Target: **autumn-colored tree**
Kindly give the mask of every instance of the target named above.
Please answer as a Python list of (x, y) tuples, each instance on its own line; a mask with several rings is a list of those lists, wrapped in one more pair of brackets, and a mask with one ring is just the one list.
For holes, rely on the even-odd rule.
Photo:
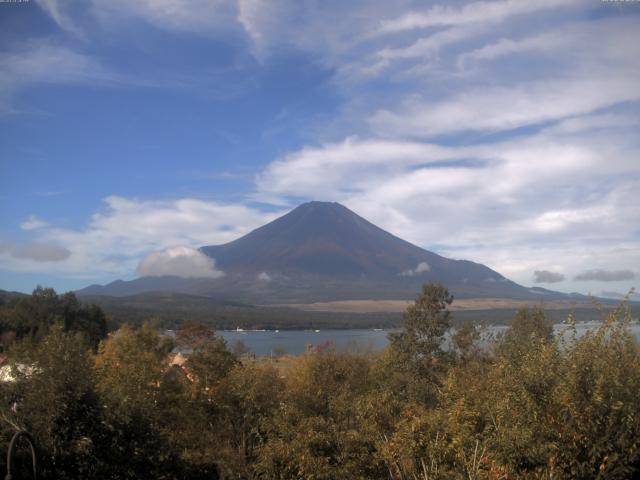
[(114, 467), (114, 476), (118, 471), (122, 478), (136, 478), (142, 472), (147, 472), (150, 476), (163, 471), (172, 471), (178, 464), (179, 452), (170, 451), (166, 446), (166, 440), (161, 429), (163, 413), (158, 407), (163, 377), (167, 367), (167, 355), (172, 347), (172, 342), (160, 337), (155, 326), (150, 322), (146, 322), (137, 330), (125, 325), (110, 336), (100, 347), (95, 362), (98, 389), (105, 405), (105, 424), (108, 428), (111, 441), (104, 454)]
[(215, 338), (215, 332), (207, 326), (199, 322), (188, 320), (181, 324), (180, 328), (176, 332), (176, 336), (175, 340), (177, 345), (184, 348), (195, 349), (201, 348), (205, 344)]
[(377, 440), (363, 414), (362, 404), (372, 384), (369, 378), (370, 360), (362, 356), (336, 352), (334, 348), (326, 348), (304, 357), (302, 361), (288, 377), (288, 384), (283, 407), (275, 413), (268, 423), (267, 440), (261, 447), (256, 468), (260, 478), (292, 479), (299, 478), (332, 479), (380, 478), (386, 472), (383, 460), (375, 455)]

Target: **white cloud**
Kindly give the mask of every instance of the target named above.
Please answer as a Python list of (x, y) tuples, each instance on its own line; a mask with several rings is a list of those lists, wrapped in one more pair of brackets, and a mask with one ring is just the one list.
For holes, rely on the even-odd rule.
[(30, 217), (21, 224), (20, 223), (20, 228), (27, 231), (36, 230), (44, 228), (48, 226), (48, 223), (38, 218), (34, 215), (31, 215)]
[(204, 34), (211, 34), (236, 28), (237, 5), (235, 1), (229, 0), (138, 0), (134, 2), (123, 0), (91, 0), (93, 14), (103, 22), (116, 24), (124, 19), (134, 18), (163, 29)]
[(150, 253), (141, 260), (137, 268), (137, 273), (141, 276), (175, 276), (187, 278), (218, 278), (224, 275), (224, 272), (216, 269), (214, 260), (196, 249), (188, 247), (173, 247), (162, 251)]
[(430, 271), (430, 267), (428, 263), (426, 262), (420, 262), (414, 269), (410, 269), (402, 272), (399, 274), (402, 276), (416, 276), (422, 273), (424, 273)]
[(261, 272), (261, 273), (257, 275), (258, 280), (268, 282), (271, 280), (271, 276), (266, 272)]
[(470, 3), (459, 8), (440, 5), (435, 5), (425, 11), (411, 11), (391, 20), (381, 22), (380, 33), (387, 33), (441, 26), (465, 25), (475, 23), (490, 23), (503, 21), (513, 16), (531, 13), (538, 10), (553, 9), (568, 5), (577, 4), (576, 0), (541, 0), (534, 2), (523, 2), (516, 0), (490, 1)]
[[(635, 18), (613, 17), (591, 22), (584, 21), (549, 27), (543, 31), (529, 32), (525, 26), (519, 37), (501, 36), (486, 43), (464, 44), (455, 51), (433, 59), (429, 52), (437, 53), (444, 44), (462, 39), (455, 29), (439, 31), (419, 39), (410, 47), (378, 50), (375, 54), (388, 66), (392, 66), (393, 76), (404, 78), (407, 91), (403, 100), (378, 109), (369, 121), (375, 133), (387, 137), (422, 137), (468, 131), (502, 131), (586, 114), (621, 103), (639, 101), (640, 93), (636, 87), (640, 80), (640, 65), (637, 61), (640, 50), (640, 33), (635, 27)], [(521, 65), (527, 76), (514, 74), (514, 67)], [(414, 60), (396, 65), (389, 61), (409, 58)], [(436, 85), (447, 81), (453, 88), (439, 89)], [(372, 57), (369, 62), (381, 62)]]
[(376, 131), (384, 135), (422, 137), (470, 130), (481, 131), (497, 131), (514, 129), (588, 113), (623, 102), (640, 100), (640, 90), (636, 87), (640, 82), (640, 70), (633, 75), (627, 77), (591, 79), (567, 79), (549, 80), (505, 88), (470, 90), (449, 101), (407, 101), (404, 107), (396, 111), (380, 110), (371, 118), (371, 124)]
[(363, 140), (353, 137), (337, 143), (330, 143), (315, 148), (307, 147), (273, 162), (256, 178), (258, 189), (264, 192), (296, 196), (307, 196), (321, 198), (330, 198), (343, 192), (348, 182), (351, 191), (358, 191), (395, 173), (405, 170), (408, 166), (452, 160), (463, 157), (466, 153), (437, 145), (415, 142), (390, 141), (371, 139)]
[(72, 1), (64, 0), (37, 0), (36, 2), (51, 18), (59, 27), (68, 32), (82, 37), (83, 33), (73, 20), (70, 11), (74, 6)]
[(68, 229), (51, 225), (33, 231), (38, 243), (53, 243), (73, 252), (65, 260), (47, 264), (38, 264), (0, 252), (0, 268), (9, 271), (45, 273), (67, 277), (93, 279), (110, 279), (132, 277), (141, 258), (152, 252), (165, 250), (180, 244), (194, 249), (201, 246), (226, 243), (275, 218), (280, 213), (267, 213), (239, 204), (227, 204), (188, 198), (173, 200), (141, 200), (112, 196), (105, 199), (105, 209), (93, 214), (87, 224), (79, 229)]
[(261, 60), (266, 60), (272, 52), (290, 49), (311, 53), (325, 64), (337, 66), (341, 58), (350, 56), (353, 49), (357, 48), (363, 34), (372, 29), (378, 20), (393, 11), (393, 6), (373, 1), (365, 1), (366, 16), (356, 13), (359, 8), (347, 2), (335, 3), (329, 8), (309, 2), (302, 2), (287, 0), (238, 0), (238, 20), (252, 43), (252, 50), (255, 56)]

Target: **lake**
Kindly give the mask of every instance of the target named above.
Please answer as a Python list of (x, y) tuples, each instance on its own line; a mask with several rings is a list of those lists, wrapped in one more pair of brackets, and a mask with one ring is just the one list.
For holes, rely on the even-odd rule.
[(322, 330), (318, 331), (310, 330), (255, 331), (217, 331), (216, 333), (224, 337), (230, 349), (236, 341), (242, 341), (250, 351), (258, 355), (270, 355), (274, 349), (281, 348), (285, 350), (287, 354), (298, 355), (304, 353), (307, 344), (318, 346), (330, 342), (340, 351), (351, 350), (364, 350), (379, 351), (386, 347), (388, 343), (387, 335), (392, 330), (354, 329), (348, 330)]
[[(232, 348), (235, 342), (242, 341), (251, 352), (257, 355), (271, 355), (273, 351), (283, 349), (287, 354), (298, 355), (304, 353), (307, 343), (316, 346), (331, 342), (340, 351), (380, 351), (388, 345), (387, 334), (393, 330), (364, 329), (334, 330), (328, 329), (319, 331), (311, 330), (254, 331), (218, 331), (217, 333), (225, 338), (229, 347)], [(599, 327), (599, 322), (586, 322), (577, 324), (578, 335)], [(630, 330), (640, 342), (640, 324), (633, 323)], [(503, 326), (493, 326), (489, 328), (489, 333), (497, 334), (509, 327)], [(559, 332), (566, 328), (566, 325), (555, 325), (554, 329)]]

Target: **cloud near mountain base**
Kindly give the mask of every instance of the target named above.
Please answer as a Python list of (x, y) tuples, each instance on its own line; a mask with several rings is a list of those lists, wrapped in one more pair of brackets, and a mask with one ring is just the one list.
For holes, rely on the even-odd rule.
[(176, 276), (186, 278), (218, 278), (224, 275), (224, 272), (216, 269), (214, 260), (197, 250), (189, 247), (182, 246), (169, 248), (162, 251), (152, 253), (144, 257), (140, 262), (136, 270), (140, 276)]
[(421, 262), (413, 269), (407, 270), (400, 273), (401, 276), (413, 276), (430, 271), (430, 267), (428, 263), (426, 262)]

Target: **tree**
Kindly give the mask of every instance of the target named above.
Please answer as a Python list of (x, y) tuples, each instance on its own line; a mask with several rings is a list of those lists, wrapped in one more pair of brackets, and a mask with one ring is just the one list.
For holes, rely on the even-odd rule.
[(424, 284), (420, 295), (416, 298), (415, 302), (406, 309), (403, 318), (403, 328), (401, 332), (389, 334), (390, 348), (388, 360), (395, 371), (395, 388), (414, 398), (426, 403), (433, 402), (437, 383), (442, 374), (444, 357), (442, 346), (444, 334), (450, 328), (450, 313), (447, 307), (453, 302), (453, 298), (442, 284), (438, 283)]
[(222, 337), (215, 337), (199, 345), (190, 356), (186, 363), (186, 367), (193, 373), (197, 389), (202, 393), (208, 395), (213, 392), (211, 389), (221, 381), (238, 362), (234, 354), (227, 349), (225, 340)]
[(553, 327), (553, 323), (542, 309), (538, 308), (523, 308), (517, 312), (508, 329), (501, 340), (498, 345), (498, 350), (501, 355), (508, 355), (517, 358), (522, 356), (524, 352), (530, 351), (532, 346), (539, 343), (545, 344), (554, 340)]
[(103, 453), (108, 464), (113, 465), (114, 475), (120, 478), (138, 478), (142, 475), (151, 477), (162, 472), (166, 473), (179, 468), (177, 454), (166, 447), (166, 438), (161, 429), (164, 412), (158, 407), (161, 397), (161, 386), (167, 366), (167, 356), (174, 345), (158, 335), (157, 328), (150, 322), (145, 322), (137, 331), (126, 324), (101, 344), (95, 362), (98, 389), (105, 406), (104, 419), (110, 441)]
[(60, 323), (66, 332), (80, 332), (85, 336), (91, 346), (95, 349), (100, 341), (107, 335), (107, 318), (103, 311), (96, 305), (84, 305), (79, 302), (73, 292), (58, 296), (54, 289), (38, 286), (29, 297), (19, 299), (13, 304), (3, 308), (0, 318), (2, 324), (0, 328), (4, 331), (13, 331), (18, 339), (27, 336), (37, 341), (45, 337), (53, 325)]
[(452, 344), (461, 361), (465, 361), (474, 353), (474, 348), (476, 348), (476, 344), (481, 337), (482, 332), (479, 326), (471, 322), (466, 322), (456, 329), (451, 338)]
[(95, 385), (90, 352), (85, 340), (80, 333), (65, 333), (61, 325), (55, 325), (41, 341), (34, 345), (28, 338), (12, 350), (12, 357), (20, 367), (13, 369), (18, 380), (13, 384), (3, 386), (1, 407), (3, 415), (10, 415), (17, 426), (30, 432), (35, 439), (39, 449), (41, 474), (46, 478), (96, 478), (101, 467), (100, 455), (103, 447), (104, 429), (101, 423), (101, 408)]
[(232, 350), (233, 354), (238, 358), (240, 358), (248, 353), (249, 353), (250, 350), (242, 340), (237, 340), (233, 343)]
[(258, 447), (267, 436), (266, 425), (282, 406), (284, 384), (277, 369), (269, 365), (260, 365), (251, 362), (236, 365), (220, 383), (209, 405), (214, 427), (217, 461), (223, 478), (252, 478), (251, 471), (256, 460)]
[(383, 478), (385, 471), (383, 463), (375, 454), (378, 435), (371, 428), (372, 422), (366, 421), (363, 415), (370, 386), (370, 359), (364, 356), (336, 352), (335, 348), (325, 348), (307, 355), (287, 373), (288, 384), (283, 406), (272, 414), (267, 420), (266, 442), (260, 447), (256, 467), (258, 478), (279, 479), (308, 478), (319, 479), (352, 479)]
[(181, 324), (180, 328), (176, 331), (176, 344), (181, 347), (185, 347), (195, 350), (201, 347), (206, 343), (214, 339), (215, 335), (214, 331), (210, 328), (203, 324), (192, 320), (187, 320)]
[(90, 345), (96, 349), (100, 341), (106, 336), (107, 330), (107, 318), (101, 308), (94, 304), (86, 305), (81, 304), (73, 292), (69, 292), (59, 297), (59, 307), (64, 324), (65, 331), (69, 331), (80, 332), (85, 335)]

